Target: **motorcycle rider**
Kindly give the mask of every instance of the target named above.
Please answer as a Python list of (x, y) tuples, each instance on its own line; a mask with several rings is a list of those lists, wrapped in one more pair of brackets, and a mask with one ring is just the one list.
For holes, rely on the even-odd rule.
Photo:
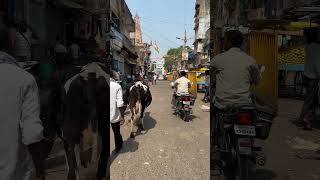
[(173, 107), (176, 108), (177, 103), (176, 100), (179, 95), (184, 94), (189, 94), (189, 88), (191, 88), (191, 82), (190, 80), (186, 78), (186, 73), (185, 71), (181, 71), (180, 74), (180, 78), (176, 80), (173, 84), (173, 88), (176, 88), (176, 91), (173, 93), (172, 102)]
[(260, 79), (260, 71), (258, 66), (255, 60), (240, 49), (242, 45), (244, 39), (242, 33), (237, 30), (230, 30), (225, 33), (225, 41), (224, 48), (225, 52), (216, 56), (211, 63), (211, 70), (213, 79), (212, 79), (211, 83), (215, 84), (211, 105), (212, 108), (213, 118), (211, 121), (211, 125), (212, 129), (211, 138), (212, 147), (214, 147), (211, 152), (214, 153), (210, 156), (213, 158), (212, 164), (213, 169), (213, 175), (219, 175), (221, 171), (221, 165), (218, 142), (217, 141), (219, 134), (218, 129), (214, 129), (220, 123), (216, 121), (218, 114), (223, 112), (223, 109), (231, 105), (240, 104), (251, 104), (252, 102), (250, 95), (250, 88), (252, 84), (257, 84)]

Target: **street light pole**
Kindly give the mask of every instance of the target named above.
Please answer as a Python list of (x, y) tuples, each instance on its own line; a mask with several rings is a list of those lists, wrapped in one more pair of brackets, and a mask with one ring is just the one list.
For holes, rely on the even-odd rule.
[[(182, 53), (185, 51), (186, 51), (187, 42), (188, 42), (186, 30), (185, 31), (184, 38), (175, 37), (178, 39), (183, 40), (184, 43)], [(187, 65), (186, 67), (187, 63), (188, 62), (184, 62), (187, 60), (181, 60), (182, 63), (183, 61), (183, 66), (180, 62), (180, 64), (182, 67), (183, 68), (187, 69)]]

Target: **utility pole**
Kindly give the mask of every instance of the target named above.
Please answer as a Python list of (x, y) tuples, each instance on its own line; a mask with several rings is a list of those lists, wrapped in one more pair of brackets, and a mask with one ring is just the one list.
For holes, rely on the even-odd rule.
[[(175, 37), (178, 39), (183, 40), (184, 43), (183, 46), (182, 54), (187, 53), (187, 48), (186, 48), (188, 40), (189, 40), (187, 37), (187, 33), (185, 29), (184, 38)], [(185, 60), (183, 60), (179, 63), (179, 67), (186, 69), (187, 69), (187, 60), (183, 59)]]

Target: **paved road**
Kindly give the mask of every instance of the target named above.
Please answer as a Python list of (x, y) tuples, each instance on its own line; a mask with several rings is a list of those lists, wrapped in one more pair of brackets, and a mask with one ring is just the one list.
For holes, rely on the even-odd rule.
[[(204, 180), (209, 179), (209, 150), (210, 146), (209, 131), (209, 112), (204, 112), (199, 108), (203, 104), (198, 97), (194, 107), (194, 117), (193, 122), (187, 123), (183, 121), (173, 114), (170, 103), (171, 99), (172, 91), (167, 81), (161, 81), (155, 85), (151, 86), (151, 91), (153, 98), (153, 102), (146, 111), (145, 124), (147, 131), (145, 134), (138, 135), (134, 140), (129, 138), (130, 128), (127, 124), (122, 127), (122, 134), (125, 141), (123, 149), (119, 155), (112, 154), (111, 177), (112, 180), (165, 180)], [(111, 151), (114, 151), (114, 144), (112, 129), (111, 132)]]
[(299, 115), (303, 101), (285, 99), (281, 99), (279, 102), (279, 116), (274, 120), (271, 135), (265, 143), (265, 151), (267, 155), (267, 163), (265, 168), (257, 170), (257, 175), (251, 179), (268, 180), (320, 180), (320, 159), (319, 160), (304, 158), (309, 156), (317, 155), (320, 158), (320, 154), (316, 154), (315, 151), (320, 149), (320, 131), (316, 130), (311, 132), (304, 131), (292, 124), (292, 121), (296, 120)]
[[(189, 123), (184, 122), (172, 114), (170, 107), (171, 90), (168, 83), (163, 81), (155, 86), (151, 86), (154, 100), (152, 104), (146, 111), (146, 127), (148, 130), (145, 134), (137, 136), (135, 140), (129, 139), (130, 127), (125, 124), (122, 128), (122, 132), (125, 142), (122, 152), (116, 156), (112, 154), (111, 176), (112, 180), (139, 180), (143, 179), (148, 180), (166, 179), (171, 180), (178, 180), (182, 179), (191, 180), (205, 180), (209, 179), (209, 113), (201, 111), (200, 107), (202, 103), (199, 96), (194, 109), (195, 118), (193, 122)], [(253, 175), (252, 180), (320, 180), (320, 160), (308, 159), (308, 156), (316, 155), (314, 152), (320, 148), (320, 131), (316, 130), (311, 132), (306, 132), (295, 127), (291, 122), (299, 116), (302, 102), (294, 100), (279, 99), (279, 116), (275, 119), (270, 137), (265, 143), (265, 151), (267, 155), (267, 163), (265, 167), (261, 168), (258, 167), (257, 172)], [(61, 144), (57, 143), (52, 154), (48, 164), (48, 180), (66, 180), (66, 175), (63, 152)], [(95, 166), (89, 169), (81, 170), (82, 174), (87, 176), (94, 175)], [(114, 149), (112, 131), (111, 129), (111, 151)], [(304, 156), (299, 158), (297, 155)]]

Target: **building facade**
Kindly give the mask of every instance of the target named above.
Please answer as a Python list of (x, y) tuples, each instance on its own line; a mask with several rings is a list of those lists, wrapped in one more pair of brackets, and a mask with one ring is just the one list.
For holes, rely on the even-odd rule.
[(137, 61), (138, 56), (135, 49), (134, 35), (135, 29), (135, 23), (133, 19), (132, 15), (125, 1), (123, 0), (110, 0), (110, 12), (111, 16), (110, 20), (111, 26), (111, 51), (114, 57), (112, 65), (113, 70), (118, 72), (125, 77), (129, 75), (138, 74)]
[(210, 1), (208, 0), (198, 0), (196, 1), (195, 10), (195, 29), (194, 27), (195, 33), (194, 49), (195, 57), (194, 66), (198, 66), (200, 65), (207, 64), (209, 60), (208, 56), (207, 43), (206, 44), (208, 37), (207, 33), (210, 27)]

